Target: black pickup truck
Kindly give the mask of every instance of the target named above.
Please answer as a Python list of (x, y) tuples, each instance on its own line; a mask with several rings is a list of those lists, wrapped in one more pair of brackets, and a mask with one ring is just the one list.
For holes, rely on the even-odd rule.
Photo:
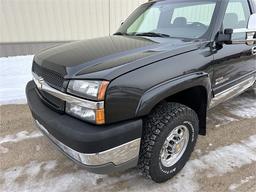
[(252, 87), (256, 79), (256, 10), (255, 1), (247, 0), (161, 0), (150, 1), (137, 8), (121, 26), (117, 32), (111, 36), (69, 43), (42, 51), (34, 57), (32, 69), (34, 79), (28, 83), (26, 89), (27, 100), (37, 126), (66, 155), (89, 170), (96, 173), (106, 173), (138, 166), (146, 177), (150, 178), (156, 182), (164, 182), (179, 172), (187, 162), (195, 146), (198, 135), (205, 135), (207, 111), (218, 104), (239, 94)]

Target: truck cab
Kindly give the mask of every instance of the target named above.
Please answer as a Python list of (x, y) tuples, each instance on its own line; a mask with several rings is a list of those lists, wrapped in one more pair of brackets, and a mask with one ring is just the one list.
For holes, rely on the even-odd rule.
[(207, 111), (225, 101), (240, 94), (253, 86), (256, 79), (256, 6), (254, 0), (158, 0), (147, 2), (136, 9), (125, 21), (113, 35), (89, 40), (78, 41), (47, 49), (35, 55), (32, 66), (33, 80), (28, 83), (26, 89), (27, 100), (33, 117), (37, 126), (64, 154), (77, 163), (96, 173), (107, 173), (126, 169), (137, 166), (145, 176), (158, 183), (166, 181), (176, 175), (185, 165), (194, 149), (198, 135), (206, 135), (207, 129), (206, 123)]

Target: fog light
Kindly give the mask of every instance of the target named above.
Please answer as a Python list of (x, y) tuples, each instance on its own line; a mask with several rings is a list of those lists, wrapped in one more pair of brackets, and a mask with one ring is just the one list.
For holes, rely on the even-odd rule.
[(74, 103), (68, 103), (67, 101), (66, 106), (66, 113), (67, 113), (82, 120), (88, 121), (97, 124), (104, 124), (105, 122), (105, 118), (104, 109), (90, 109), (79, 105)]

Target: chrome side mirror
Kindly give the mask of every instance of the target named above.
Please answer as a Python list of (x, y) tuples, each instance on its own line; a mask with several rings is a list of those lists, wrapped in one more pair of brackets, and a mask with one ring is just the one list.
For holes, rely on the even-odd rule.
[[(247, 28), (234, 29), (225, 29), (224, 32), (226, 38), (224, 38), (228, 41), (225, 41), (225, 43), (230, 44), (242, 44), (246, 43), (247, 45), (251, 45), (256, 44), (256, 14), (252, 14), (249, 19), (248, 23)], [(246, 33), (246, 38), (243, 40), (233, 40), (233, 35), (238, 34), (240, 33)], [(230, 39), (227, 39), (228, 38)]]
[(256, 13), (252, 15), (251, 15), (248, 22), (248, 25), (247, 30), (248, 28), (247, 34), (247, 38), (246, 36), (247, 43), (248, 45), (252, 45), (256, 43)]

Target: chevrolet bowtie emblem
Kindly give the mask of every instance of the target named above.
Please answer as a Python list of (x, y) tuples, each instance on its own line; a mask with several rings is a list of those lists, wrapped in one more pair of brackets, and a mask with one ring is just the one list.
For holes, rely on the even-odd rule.
[(33, 78), (36, 85), (37, 85), (38, 89), (42, 89), (43, 83), (44, 83), (44, 79), (43, 78), (36, 75), (34, 75), (34, 78)]
[(38, 81), (40, 85), (40, 89), (42, 89), (43, 84), (44, 80), (42, 77), (39, 77)]

